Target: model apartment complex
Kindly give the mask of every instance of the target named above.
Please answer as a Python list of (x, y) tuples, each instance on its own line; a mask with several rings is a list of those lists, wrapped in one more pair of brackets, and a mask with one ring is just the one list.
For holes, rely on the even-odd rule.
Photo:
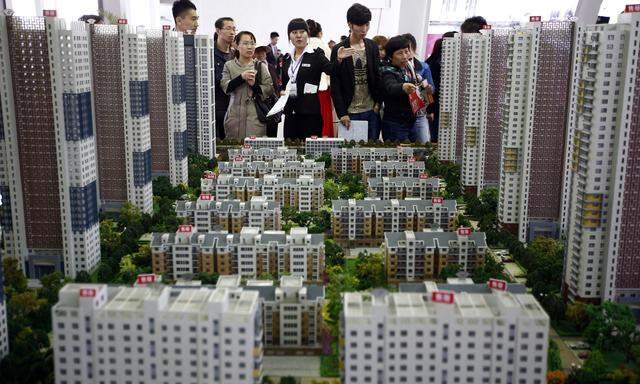
[(285, 146), (284, 138), (268, 137), (263, 137), (249, 136), (244, 139), (244, 145), (247, 145), (254, 149), (264, 148), (268, 148), (275, 149)]
[(305, 156), (308, 158), (316, 158), (325, 153), (331, 154), (331, 150), (334, 148), (341, 148), (347, 141), (343, 138), (320, 138), (316, 136), (312, 136), (305, 139)]
[(254, 227), (263, 230), (281, 230), (281, 213), (279, 204), (268, 200), (262, 196), (253, 196), (250, 200), (245, 202), (238, 200), (214, 200), (211, 194), (201, 194), (197, 201), (176, 201), (176, 213), (178, 218), (186, 219), (188, 225), (192, 225), (195, 232), (224, 231), (231, 233), (239, 233), (243, 227)]
[(491, 287), (482, 292), (474, 283), (458, 292), (441, 290), (434, 282), (424, 282), (424, 292), (409, 292), (389, 293), (384, 290), (362, 293), (345, 293), (341, 344), (342, 382), (347, 383), (481, 383), (501, 384), (512, 383), (541, 384), (546, 383), (549, 317), (533, 296), (525, 293), (515, 294), (507, 291), (505, 281), (490, 281)]
[(418, 198), (426, 200), (438, 196), (440, 192), (440, 179), (436, 177), (430, 178), (425, 174), (421, 174), (419, 178), (407, 177), (386, 177), (370, 178), (367, 180), (368, 196), (374, 198), (379, 198), (383, 200), (389, 200), (393, 199), (402, 200), (408, 198)]
[(361, 173), (363, 181), (366, 183), (369, 178), (394, 177), (418, 178), (425, 173), (425, 163), (421, 161), (415, 161), (412, 157), (407, 161), (363, 161), (361, 164)]
[[(4, 277), (1, 262), (0, 265), (0, 360), (4, 358), (9, 352), (9, 338), (7, 320), (7, 313), (6, 298), (4, 290)], [(0, 257), (2, 254), (0, 251)]]
[(237, 177), (225, 174), (218, 176), (209, 172), (201, 181), (201, 192), (213, 195), (215, 199), (236, 199), (242, 201), (248, 201), (254, 196), (262, 196), (271, 201), (277, 202), (283, 207), (292, 207), (301, 211), (309, 211), (318, 210), (323, 204), (324, 196), (323, 181), (306, 175), (301, 176), (296, 179), (281, 179), (271, 175), (264, 176), (263, 178)]
[(383, 241), (386, 232), (417, 231), (428, 229), (452, 231), (456, 214), (456, 201), (439, 198), (434, 198), (426, 200), (409, 198), (404, 200), (378, 200), (374, 199), (356, 200), (332, 200), (332, 223), (333, 239), (342, 245), (377, 246)]
[[(55, 12), (48, 12), (46, 17), (17, 17), (0, 15), (0, 89), (0, 193), (3, 199), (2, 227), (6, 256), (18, 258), (25, 275), (31, 278), (39, 278), (56, 270), (73, 279), (79, 271), (92, 271), (100, 262), (100, 247), (98, 213), (98, 178), (92, 80), (92, 63), (89, 28), (85, 23), (72, 23), (68, 28), (63, 20), (55, 17)], [(120, 85), (120, 70), (110, 81)], [(122, 170), (126, 169), (122, 152)]]
[(262, 382), (262, 313), (258, 293), (250, 291), (234, 292), (225, 288), (183, 288), (154, 284), (127, 287), (102, 284), (68, 284), (59, 291), (59, 302), (52, 308), (53, 342), (56, 384), (80, 383), (87, 384), (136, 382), (141, 383), (225, 383), (241, 384)]
[(564, 147), (572, 62), (571, 58), (574, 23), (569, 21), (553, 22), (533, 22), (509, 32), (507, 54), (507, 71), (502, 128), (502, 152), (498, 219), (503, 226), (517, 235), (521, 242), (543, 235), (557, 237), (558, 233), (563, 180)]
[(173, 187), (188, 182), (186, 94), (183, 33), (171, 31), (169, 26), (164, 26), (162, 31), (154, 30), (147, 31), (147, 56), (149, 76), (149, 94), (154, 96), (149, 98), (149, 110), (151, 139), (152, 173), (155, 176), (168, 176)]
[(332, 160), (331, 165), (333, 170), (338, 173), (343, 173), (350, 172), (356, 174), (362, 172), (362, 163), (368, 161), (397, 161), (406, 162), (413, 158), (413, 148), (407, 147), (399, 147), (395, 148), (331, 148), (331, 156)]
[(409, 230), (389, 232), (385, 233), (383, 246), (387, 278), (391, 281), (405, 281), (433, 279), (437, 279), (443, 268), (450, 264), (456, 264), (461, 266), (461, 270), (470, 273), (483, 264), (487, 250), (486, 237), (483, 232), (474, 232), (467, 228), (460, 228), (454, 232), (431, 231), (419, 232)]
[(321, 329), (323, 322), (321, 311), (324, 303), (324, 286), (315, 284), (303, 285), (303, 278), (299, 276), (282, 276), (278, 281), (266, 280), (248, 280), (244, 287), (240, 286), (240, 276), (220, 276), (215, 287), (228, 287), (246, 291), (258, 291), (262, 309), (262, 315), (264, 335), (263, 340), (265, 348), (276, 349), (318, 349), (321, 345)]
[(318, 162), (308, 159), (301, 161), (288, 161), (281, 159), (277, 159), (270, 161), (240, 161), (218, 162), (218, 173), (241, 177), (250, 177), (261, 178), (267, 175), (273, 175), (279, 178), (297, 178), (303, 175), (307, 175), (317, 179), (324, 179), (325, 171), (325, 164), (322, 162)]
[(591, 302), (612, 300), (631, 304), (640, 302), (640, 269), (639, 265), (640, 233), (640, 204), (640, 119), (640, 6), (627, 6), (627, 12), (619, 15), (617, 24), (578, 26), (574, 52), (574, 67), (568, 129), (566, 170), (562, 211), (563, 232), (566, 237), (564, 292), (569, 299)]
[(193, 226), (181, 225), (175, 233), (153, 233), (151, 242), (152, 260), (152, 269), (154, 274), (167, 274), (169, 278), (175, 279), (192, 276), (201, 272), (228, 275), (236, 274), (249, 278), (255, 278), (268, 273), (275, 277), (287, 274), (301, 277), (306, 281), (319, 281), (324, 271), (324, 234), (309, 234), (306, 228), (292, 228), (289, 235), (282, 231), (262, 231), (258, 228), (244, 227), (239, 234), (220, 232), (199, 233), (194, 231)]
[(268, 162), (277, 159), (282, 159), (286, 161), (293, 161), (298, 159), (297, 149), (284, 147), (272, 148), (253, 148), (246, 144), (241, 148), (232, 148), (228, 149), (228, 157), (230, 161), (264, 161)]

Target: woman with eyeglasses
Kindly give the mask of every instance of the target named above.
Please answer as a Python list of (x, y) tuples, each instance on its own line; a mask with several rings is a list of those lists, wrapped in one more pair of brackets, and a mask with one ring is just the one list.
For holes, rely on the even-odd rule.
[[(290, 21), (288, 25), (288, 38), (294, 46), (293, 53), (285, 55), (282, 73), (282, 84), (286, 86), (286, 92), (288, 92), (288, 99), (284, 109), (285, 120), (284, 125), (284, 138), (303, 139), (312, 136), (322, 137), (323, 118), (321, 114), (320, 102), (318, 94), (322, 73), (330, 75), (334, 72), (334, 63), (330, 62), (321, 48), (312, 49), (309, 45), (309, 27), (305, 19), (297, 18)], [(353, 54), (353, 49), (342, 48), (338, 51), (337, 58), (339, 62)]]
[(235, 42), (238, 48), (234, 59), (225, 63), (221, 83), (222, 90), (230, 97), (229, 106), (226, 113), (224, 123), (226, 138), (238, 139), (253, 135), (258, 136), (266, 136), (266, 124), (259, 120), (254, 99), (258, 98), (267, 99), (273, 92), (272, 81), (268, 69), (265, 64), (254, 59), (254, 53), (256, 46), (256, 39), (252, 32), (242, 31), (235, 36)]

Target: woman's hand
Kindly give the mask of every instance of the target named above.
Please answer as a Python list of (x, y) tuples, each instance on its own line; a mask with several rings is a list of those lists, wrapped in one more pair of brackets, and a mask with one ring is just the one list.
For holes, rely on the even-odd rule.
[(241, 75), (242, 79), (243, 79), (251, 86), (253, 86), (255, 84), (255, 80), (256, 72), (255, 70), (246, 70), (248, 71), (244, 71)]
[(407, 94), (410, 94), (415, 92), (416, 91), (416, 87), (414, 84), (410, 83), (404, 83), (402, 86), (403, 91)]

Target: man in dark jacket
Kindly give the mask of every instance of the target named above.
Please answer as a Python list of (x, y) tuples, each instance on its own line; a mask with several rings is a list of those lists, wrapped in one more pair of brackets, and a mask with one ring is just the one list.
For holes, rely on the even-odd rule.
[(235, 37), (236, 29), (234, 20), (229, 17), (223, 17), (216, 20), (215, 25), (216, 31), (215, 36), (214, 59), (215, 98), (216, 136), (221, 140), (225, 138), (224, 123), (225, 116), (229, 103), (230, 98), (222, 89), (220, 85), (222, 77), (224, 64), (228, 61), (234, 58), (234, 52), (231, 46)]
[(380, 125), (379, 110), (381, 101), (378, 89), (380, 76), (380, 62), (378, 45), (372, 40), (365, 37), (368, 31), (371, 18), (371, 12), (367, 7), (356, 3), (350, 7), (347, 13), (347, 21), (351, 34), (332, 49), (331, 61), (337, 63), (337, 52), (342, 47), (352, 56), (337, 64), (339, 69), (331, 76), (331, 94), (336, 112), (343, 126), (349, 127), (351, 120), (362, 120), (368, 122), (368, 140), (378, 140), (380, 135)]

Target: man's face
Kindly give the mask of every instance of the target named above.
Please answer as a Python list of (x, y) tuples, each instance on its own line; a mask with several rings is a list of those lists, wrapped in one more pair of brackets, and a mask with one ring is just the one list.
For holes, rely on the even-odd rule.
[(267, 53), (264, 51), (260, 51), (260, 52), (255, 54), (255, 56), (258, 61), (262, 61), (262, 62), (266, 61), (266, 59)]
[(365, 24), (361, 25), (357, 25), (352, 23), (348, 23), (349, 29), (350, 27), (351, 34), (355, 36), (359, 39), (364, 39), (366, 36), (368, 32), (370, 25), (369, 21)]
[(224, 21), (224, 24), (222, 28), (217, 28), (216, 31), (221, 39), (227, 43), (232, 44), (234, 40), (236, 33), (236, 29), (235, 22), (226, 20), (228, 21)]
[(273, 45), (277, 45), (279, 37), (278, 39), (278, 37), (275, 37), (271, 38), (271, 44)]
[(199, 23), (198, 24), (199, 17), (196, 10), (188, 9), (183, 12), (175, 19), (176, 25), (176, 30), (181, 32), (186, 33), (190, 31), (191, 34), (195, 34), (197, 30)]

